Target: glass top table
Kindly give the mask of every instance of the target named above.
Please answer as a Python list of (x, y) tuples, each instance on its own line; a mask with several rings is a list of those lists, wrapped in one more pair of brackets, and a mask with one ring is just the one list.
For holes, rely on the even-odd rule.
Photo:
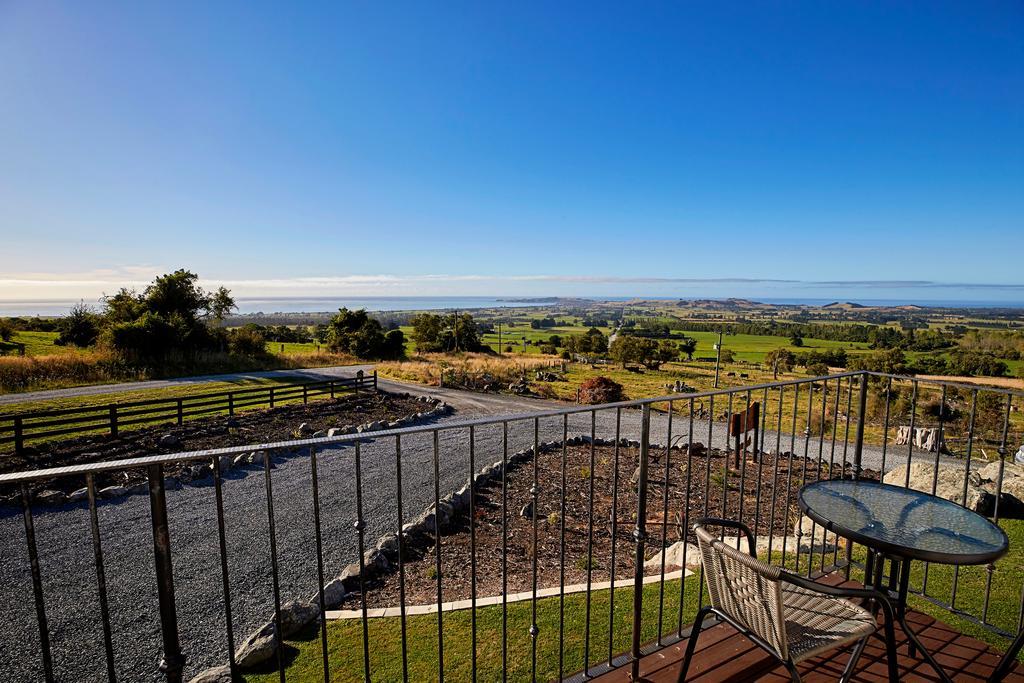
[(985, 564), (1001, 558), (1008, 551), (1008, 538), (1001, 529), (983, 516), (950, 501), (915, 490), (874, 481), (828, 480), (805, 485), (799, 492), (799, 505), (806, 515), (829, 531), (887, 555), (946, 564)]

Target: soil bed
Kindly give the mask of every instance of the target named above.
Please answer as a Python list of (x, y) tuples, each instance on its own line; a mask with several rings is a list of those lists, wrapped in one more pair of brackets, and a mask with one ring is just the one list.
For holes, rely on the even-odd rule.
[[(282, 441), (298, 438), (297, 430), (302, 423), (308, 424), (310, 433), (331, 428), (377, 421), (390, 421), (428, 411), (431, 404), (404, 395), (379, 392), (359, 397), (344, 397), (242, 412), (232, 416), (220, 415), (186, 421), (181, 427), (175, 424), (150, 426), (122, 433), (116, 439), (106, 435), (82, 437), (26, 448), (24, 454), (0, 454), (0, 473), (128, 459), (152, 455)], [(147, 481), (143, 470), (129, 470), (124, 472), (102, 472), (95, 475), (97, 489), (113, 485), (131, 486)], [(85, 485), (84, 477), (64, 477), (32, 483), (31, 491), (52, 490), (69, 493)], [(177, 475), (196, 463), (164, 465), (166, 475)], [(0, 486), (0, 501), (10, 497), (15, 491)], [(161, 446), (160, 440), (167, 435), (172, 435), (174, 445)]]
[[(723, 490), (726, 518), (741, 519), (761, 534), (791, 535), (799, 512), (794, 498), (803, 482), (828, 477), (829, 463), (799, 456), (762, 454), (758, 461), (750, 454), (737, 470), (732, 455), (715, 449), (709, 453), (696, 443), (691, 457), (685, 448), (671, 450), (668, 466), (668, 512), (665, 524), (665, 448), (650, 449), (645, 557), (650, 558), (662, 548), (680, 540), (687, 521), (704, 515), (723, 516)], [(612, 572), (612, 508), (616, 449), (609, 445), (596, 445), (592, 457), (590, 445), (573, 445), (566, 448), (565, 483), (565, 559), (561, 562), (562, 449), (558, 448), (541, 453), (538, 460), (537, 579), (539, 588), (559, 586), (564, 566), (564, 585), (585, 584), (589, 565), (592, 582), (608, 581)], [(477, 488), (475, 505), (476, 597), (494, 596), (502, 594), (502, 557), (507, 559), (507, 593), (530, 591), (533, 583), (533, 519), (523, 515), (523, 508), (532, 502), (533, 461), (509, 467), (506, 485), (507, 543), (503, 552), (502, 480)], [(635, 542), (632, 536), (637, 512), (638, 448), (622, 446), (618, 448), (618, 494), (615, 502), (614, 573), (617, 580), (634, 577)], [(467, 513), (458, 517), (441, 536), (442, 590), (444, 602), (470, 598), (472, 585), (470, 528)], [(422, 551), (407, 549), (404, 563), (406, 604), (429, 604), (437, 601), (436, 544), (428, 538)], [(399, 605), (399, 577), (396, 570), (367, 582), (367, 605), (372, 608)], [(362, 603), (357, 592), (348, 594), (342, 608), (354, 609)], [(590, 512), (591, 467), (593, 471), (593, 516)], [(688, 511), (683, 511), (688, 484), (690, 491)], [(592, 553), (588, 562), (588, 538), (592, 535)], [(660, 574), (660, 565), (645, 573)], [(723, 474), (728, 456), (728, 475)], [(667, 565), (666, 572), (679, 568)]]

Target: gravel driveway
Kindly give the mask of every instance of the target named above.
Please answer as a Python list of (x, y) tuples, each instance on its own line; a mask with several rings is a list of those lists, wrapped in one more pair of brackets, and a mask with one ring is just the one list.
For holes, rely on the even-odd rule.
[[(60, 681), (104, 680), (106, 673), (88, 514), (84, 505), (36, 511), (35, 522), (55, 669)], [(148, 496), (133, 496), (100, 505), (99, 512), (118, 678), (127, 681), (164, 680), (155, 670), (161, 653)], [(228, 660), (213, 486), (185, 488), (167, 493), (180, 637), (187, 659), (185, 678)], [(233, 470), (224, 488), (232, 615), (237, 642), (272, 616), (273, 605), (265, 483), (261, 470)], [(0, 632), (0, 681), (34, 681), (42, 679), (39, 642), (21, 509), (0, 508), (0, 601), (5, 607), (5, 627)], [(282, 599), (308, 599), (317, 589), (309, 457), (297, 456), (277, 461), (272, 480)], [(331, 578), (356, 559), (353, 448), (325, 449), (319, 459), (321, 514), (326, 577)], [(363, 447), (363, 488), (368, 547), (397, 525), (394, 438), (385, 436)], [(432, 440), (429, 433), (402, 437), (403, 508), (408, 521), (433, 501)], [(553, 402), (444, 390), (424, 390), (381, 380), (381, 389), (401, 389), (438, 396), (454, 405), (457, 411), (438, 425), (482, 414), (507, 414), (559, 406)], [(441, 432), (441, 495), (462, 486), (468, 476), (468, 429)], [(501, 426), (494, 425), (476, 428), (476, 468), (501, 458)], [(510, 452), (533, 444), (532, 419), (509, 423)], [(621, 436), (639, 438), (639, 411), (623, 411)], [(561, 439), (562, 418), (540, 419), (541, 440)], [(614, 411), (601, 411), (597, 418), (597, 436), (614, 436)], [(664, 443), (667, 436), (666, 416), (653, 415), (651, 442)], [(590, 433), (589, 413), (571, 417), (569, 434)], [(881, 455), (877, 449), (865, 448), (864, 467), (878, 467)], [(725, 425), (715, 423), (715, 446), (724, 446)], [(694, 440), (708, 443), (706, 422), (695, 429)], [(687, 420), (675, 419), (673, 434), (685, 434)], [(818, 440), (811, 439), (810, 453), (817, 456)], [(766, 435), (766, 447), (775, 446), (773, 432)], [(797, 438), (797, 452), (802, 454), (803, 440)]]

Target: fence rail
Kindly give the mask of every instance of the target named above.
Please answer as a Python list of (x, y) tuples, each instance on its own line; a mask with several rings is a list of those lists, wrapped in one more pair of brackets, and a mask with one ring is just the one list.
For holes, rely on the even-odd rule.
[(204, 393), (174, 398), (144, 400), (7, 414), (0, 414), (0, 446), (13, 444), (15, 452), (19, 453), (30, 443), (44, 439), (105, 431), (112, 437), (117, 437), (121, 428), (163, 422), (181, 424), (187, 419), (223, 412), (233, 416), (237, 410), (264, 406), (271, 408), (281, 404), (301, 400), (305, 403), (312, 399), (324, 397), (334, 398), (336, 394), (377, 389), (377, 372), (367, 376), (361, 372), (356, 377), (332, 379), (306, 383), (276, 384), (272, 386)]
[[(350, 678), (378, 680), (371, 666), (371, 633), (367, 611), (366, 560), (388, 548), (400, 589), (400, 631), (390, 631), (401, 646), (401, 680), (444, 680), (447, 665), (459, 664), (450, 649), (472, 645), (471, 656), (459, 679), (505, 679), (514, 668), (522, 680), (561, 679), (582, 668), (582, 678), (629, 666), (635, 679), (642, 655), (685, 638), (684, 612), (693, 613), (705, 603), (702, 576), (667, 575), (669, 531), (678, 530), (683, 558), (692, 542), (686, 530), (693, 516), (731, 515), (750, 522), (772, 560), (809, 576), (841, 567), (853, 572), (859, 566), (852, 547), (825, 543), (824, 529), (803, 525), (795, 503), (800, 486), (823, 477), (862, 477), (868, 469), (881, 472), (918, 462), (935, 464), (931, 488), (935, 492), (942, 454), (916, 451), (912, 445), (895, 447), (888, 435), (905, 421), (912, 426), (937, 415), (943, 433), (962, 429), (968, 445), (955, 466), (971, 469), (976, 439), (996, 440), (1001, 461), (994, 486), (997, 504), (989, 516), (998, 521), (1011, 434), (1011, 414), (1024, 396), (1021, 392), (862, 372), (851, 373), (593, 406), (575, 406), (526, 414), (456, 420), (447, 423), (358, 434), (233, 447), (0, 475), (0, 487), (22, 487), (22, 508), (43, 677), (54, 681), (53, 657), (29, 484), (49, 478), (86, 475), (99, 595), (105, 632), (108, 679), (114, 680), (114, 658), (93, 478), (99, 472), (145, 468), (148, 476), (163, 660), (160, 669), (171, 683), (180, 682), (191, 633), (182, 631), (175, 608), (174, 579), (208, 583), (210, 577), (172, 570), (164, 468), (182, 462), (209, 462), (213, 467), (223, 592), (216, 603), (224, 612), (229, 667), (235, 672), (232, 591), (222, 499), (222, 457), (260, 449), (267, 453), (258, 474), (264, 478), (272, 595), (266, 595), (278, 634), (283, 625), (280, 570), (308, 547), (281, 545), (275, 534), (274, 480), (297, 473), (272, 467), (270, 455), (303, 449), (309, 457), (305, 523), (313, 525), (324, 681), (330, 679), (325, 597), (325, 547), (339, 538), (322, 532), (321, 501), (324, 462), (331, 458), (355, 491), (345, 505), (332, 498), (330, 516), (352, 513), (354, 524), (346, 528), (358, 550), (362, 656)], [(965, 583), (959, 567), (935, 579), (940, 568), (926, 565), (911, 592), (1001, 636), (1011, 634), (1024, 622), (1024, 600), (1015, 610), (1015, 620), (995, 620), (989, 606), (997, 565), (988, 565), (983, 585)], [(463, 556), (454, 565), (439, 540), (445, 532), (440, 512), (458, 498), (463, 506), (472, 578), (470, 634), (461, 641), (447, 631), (451, 613), (443, 609), (445, 572), (467, 571)], [(436, 638), (411, 638), (407, 629), (406, 583), (417, 574), (436, 579)], [(405, 522), (413, 518), (402, 494), (431, 502), (432, 516), (418, 518), (434, 544), (432, 571), (407, 572), (413, 534)], [(477, 581), (484, 552), (501, 557), (501, 620), (478, 620)], [(510, 657), (511, 620), (508, 581), (527, 577), (529, 649)], [(512, 461), (520, 462), (519, 500), (533, 504), (530, 525), (513, 538), (508, 531), (523, 513), (510, 512)], [(480, 548), (479, 517), (487, 508), (500, 510), (501, 548)], [(382, 515), (391, 541), (364, 555), (369, 508)], [(585, 607), (570, 608), (566, 601), (566, 569), (585, 570)], [(616, 622), (616, 581), (633, 588), (627, 620)], [(509, 543), (528, 542), (533, 552), (509, 575)], [(566, 457), (569, 444), (589, 451), (589, 465), (569, 472)], [(464, 493), (442, 497), (445, 471), (466, 484)], [(579, 479), (584, 502), (567, 505), (567, 475)], [(594, 578), (611, 579), (609, 598), (604, 604), (594, 600)], [(479, 487), (496, 477), (501, 486), (489, 503), (481, 502)], [(423, 664), (408, 649), (430, 647), (430, 672), (409, 669)], [(557, 620), (538, 609), (543, 600), (557, 600)], [(465, 459), (450, 445), (455, 436), (468, 440)], [(548, 534), (550, 556), (539, 562), (540, 536)], [(586, 528), (573, 527), (576, 541), (567, 543), (568, 515)], [(583, 644), (569, 631), (583, 614)], [(710, 403), (707, 418), (697, 418), (696, 399)], [(340, 446), (354, 447), (354, 457), (333, 458)], [(299, 488), (287, 480), (289, 494), (280, 504), (292, 503)], [(628, 572), (617, 571), (616, 555), (631, 560)], [(513, 439), (529, 445), (527, 457), (514, 452)], [(287, 679), (280, 646), (276, 652), (281, 681)], [(598, 570), (595, 558), (610, 555), (611, 566)], [(880, 431), (881, 446), (866, 442), (866, 434)], [(652, 569), (649, 550), (660, 552), (660, 567)], [(554, 516), (541, 526), (541, 505)], [(643, 585), (653, 577), (658, 586), (649, 593)], [(597, 624), (608, 625), (606, 636), (596, 635)], [(668, 412), (655, 413), (652, 404), (668, 405)], [(619, 464), (628, 457), (634, 478)], [(369, 444), (382, 451), (365, 458)], [(371, 500), (368, 477), (377, 477)], [(558, 585), (554, 598), (540, 592)], [(715, 402), (727, 417), (715, 418)], [(729, 433), (730, 421), (744, 433)], [(1024, 585), (1015, 585), (1016, 595), (1024, 596)], [(479, 629), (495, 629), (482, 638)]]

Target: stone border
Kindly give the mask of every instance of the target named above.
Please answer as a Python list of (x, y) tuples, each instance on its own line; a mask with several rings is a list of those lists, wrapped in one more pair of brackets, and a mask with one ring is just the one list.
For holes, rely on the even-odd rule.
[[(453, 521), (468, 510), (470, 499), (470, 486), (481, 487), (504, 475), (504, 463), (499, 460), (478, 470), (472, 482), (440, 499), (437, 508), (432, 504), (413, 520), (403, 525), (402, 532), (406, 549), (424, 550), (432, 545), (436, 519), (442, 532), (450, 528)], [(361, 582), (397, 570), (399, 543), (398, 534), (393, 532), (381, 536), (373, 548), (364, 553), (362, 573), (358, 562), (349, 565), (337, 576), (323, 586), (325, 613), (342, 602), (348, 593), (354, 591)], [(274, 617), (242, 641), (235, 651), (236, 666), (242, 671), (262, 665), (275, 655), (279, 643)], [(281, 606), (281, 630), (283, 638), (287, 638), (320, 619), (319, 590), (306, 601), (291, 600)], [(189, 683), (218, 683), (231, 681), (230, 668), (226, 665), (205, 670)], [(579, 435), (565, 440), (566, 446), (577, 445), (615, 446), (615, 440)], [(507, 456), (510, 470), (533, 459), (535, 450), (532, 446)], [(562, 449), (561, 440), (538, 443), (538, 452), (543, 453)], [(629, 448), (640, 448), (640, 441), (621, 438), (618, 445)], [(686, 450), (687, 444), (672, 445), (672, 450)], [(663, 445), (651, 443), (649, 449), (664, 449)], [(694, 441), (693, 448), (704, 450), (703, 444)], [(446, 404), (440, 403), (434, 410), (447, 410)]]
[[(430, 410), (404, 416), (389, 422), (377, 421), (313, 431), (307, 423), (301, 423), (296, 432), (303, 438), (333, 437), (346, 434), (365, 433), (411, 426), (422, 421), (449, 414), (453, 410), (450, 405), (432, 396), (422, 395), (415, 399), (432, 405)], [(210, 486), (214, 484), (212, 463), (197, 463), (185, 469), (179, 474), (165, 476), (165, 490), (179, 490), (187, 483), (196, 486)], [(86, 502), (88, 493), (84, 487), (67, 494), (54, 490), (43, 490), (34, 495), (33, 503), (48, 506), (58, 506)], [(234, 456), (226, 455), (220, 457), (220, 467), (222, 475), (236, 468), (251, 466), (263, 467), (267, 452), (262, 449)], [(118, 499), (133, 495), (150, 493), (147, 481), (131, 486), (114, 485), (99, 489), (96, 493), (97, 501)], [(308, 448), (298, 448), (282, 453), (279, 459), (308, 453)], [(237, 422), (232, 425), (233, 418), (228, 418), (227, 428), (237, 427)], [(394, 394), (404, 398), (413, 398), (409, 393)], [(171, 435), (164, 435), (161, 440)]]

